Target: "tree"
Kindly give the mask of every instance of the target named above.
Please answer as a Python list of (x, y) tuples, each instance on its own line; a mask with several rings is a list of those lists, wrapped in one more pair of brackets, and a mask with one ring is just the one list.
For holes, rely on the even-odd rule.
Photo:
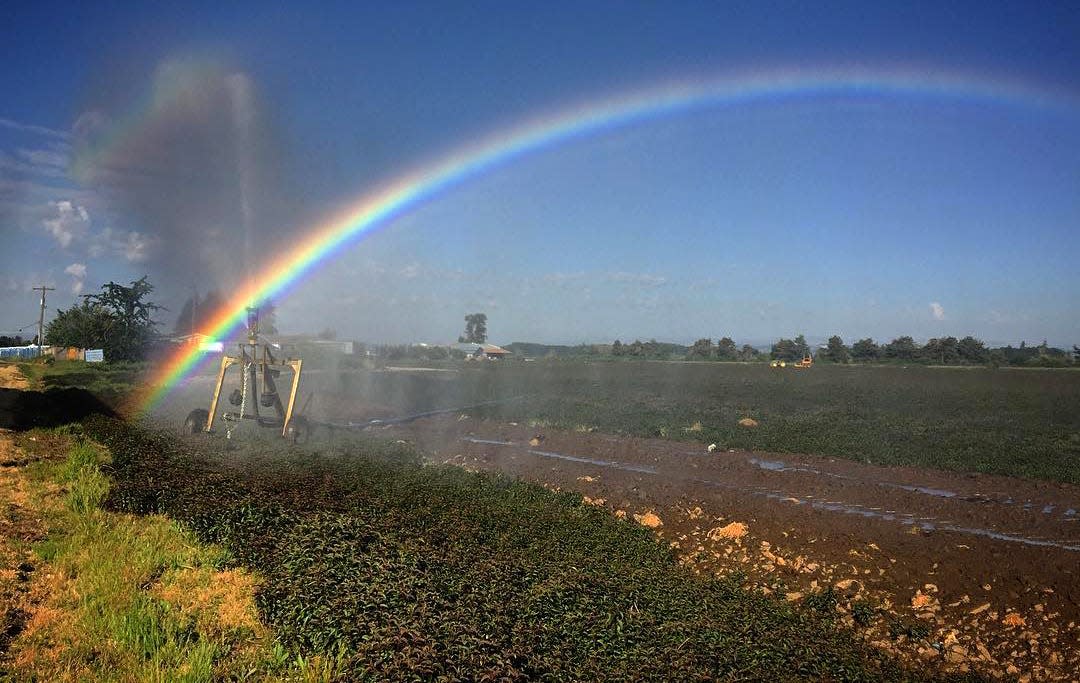
[(616, 339), (612, 345), (611, 351), (613, 356), (620, 356), (624, 355), (624, 349), (623, 345), (620, 340)]
[(486, 324), (487, 318), (485, 313), (473, 313), (465, 316), (466, 327), (464, 335), (459, 337), (459, 342), (464, 343), (474, 343), (481, 344), (486, 342), (487, 336)]
[(1080, 363), (1080, 347), (1074, 344), (1073, 347), (1073, 359), (1075, 363)]
[(104, 348), (112, 321), (106, 310), (99, 306), (93, 305), (85, 300), (80, 305), (76, 305), (66, 310), (58, 310), (56, 317), (45, 326), (45, 343), (52, 346), (87, 348)]
[(990, 353), (982, 341), (975, 338), (969, 335), (965, 337), (958, 342), (958, 353), (960, 358), (970, 363), (982, 364), (990, 361)]
[(782, 338), (771, 346), (771, 358), (775, 360), (794, 361), (800, 360), (803, 357), (799, 350), (797, 342), (786, 338)]
[(721, 360), (734, 360), (738, 357), (739, 351), (734, 341), (729, 337), (724, 337), (717, 341), (715, 354)]
[(222, 296), (217, 290), (210, 290), (207, 294), (200, 298), (197, 292), (186, 300), (176, 321), (174, 328), (174, 334), (183, 335), (204, 331), (213, 316), (219, 312), (224, 303)]
[(804, 357), (810, 355), (810, 349), (803, 334), (799, 334), (794, 340), (795, 350), (797, 354), (797, 360), (801, 360)]
[(847, 347), (840, 336), (835, 335), (830, 337), (827, 344), (827, 348), (824, 355), (829, 360), (835, 363), (847, 363), (849, 359), (849, 351)]
[(854, 360), (859, 361), (872, 361), (877, 359), (880, 354), (880, 348), (872, 338), (865, 338), (853, 343), (851, 350), (851, 355)]
[(919, 356), (931, 362), (936, 362), (944, 365), (945, 364), (955, 363), (960, 357), (958, 342), (955, 337), (947, 337), (943, 338), (932, 338), (919, 351)]
[(13, 335), (15, 336), (0, 335), (0, 347), (17, 346), (23, 346), (27, 344), (20, 334)]
[(708, 359), (713, 356), (713, 348), (711, 339), (703, 338), (694, 342), (688, 353), (688, 357), (693, 358)]
[(758, 350), (749, 344), (744, 344), (739, 351), (738, 358), (741, 361), (752, 361), (757, 359), (760, 354)]
[(883, 347), (883, 355), (887, 358), (905, 360), (910, 360), (914, 359), (918, 349), (912, 337), (908, 336), (903, 336), (895, 339)]
[(154, 312), (165, 309), (145, 299), (154, 289), (146, 276), (125, 286), (111, 281), (103, 286), (100, 294), (83, 295), (83, 305), (60, 311), (46, 329), (46, 342), (53, 345), (87, 348), (102, 348), (108, 360), (137, 360), (143, 358), (147, 346), (154, 336), (155, 323), (152, 319)]

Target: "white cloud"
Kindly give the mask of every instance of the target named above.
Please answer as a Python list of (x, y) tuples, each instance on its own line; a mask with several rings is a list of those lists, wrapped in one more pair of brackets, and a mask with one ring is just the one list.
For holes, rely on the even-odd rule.
[(67, 274), (72, 276), (73, 280), (71, 290), (73, 294), (78, 295), (83, 291), (87, 268), (85, 264), (79, 263), (72, 263), (63, 271)]
[(72, 263), (66, 268), (64, 272), (77, 278), (85, 278), (87, 268), (85, 264), (77, 263)]
[(123, 256), (128, 262), (135, 263), (146, 261), (157, 244), (157, 240), (152, 236), (135, 231), (116, 231), (108, 227), (91, 237), (88, 253), (92, 258), (99, 258), (105, 255)]
[(43, 219), (42, 223), (45, 228), (63, 248), (67, 248), (74, 241), (83, 237), (87, 234), (91, 221), (88, 213), (85, 208), (66, 200), (49, 202), (55, 215), (51, 218)]
[(938, 321), (945, 320), (945, 314), (943, 306), (937, 302), (931, 302), (929, 305), (933, 318)]

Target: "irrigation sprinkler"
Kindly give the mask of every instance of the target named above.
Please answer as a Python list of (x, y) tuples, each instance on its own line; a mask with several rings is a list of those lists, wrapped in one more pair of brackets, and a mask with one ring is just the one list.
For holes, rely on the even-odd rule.
[[(227, 410), (221, 414), (222, 421), (228, 423), (226, 437), (231, 438), (234, 424), (246, 419), (255, 421), (258, 426), (279, 429), (282, 436), (295, 442), (308, 438), (312, 426), (305, 417), (293, 415), (303, 362), (301, 358), (276, 358), (271, 344), (260, 341), (258, 333), (259, 312), (257, 307), (247, 307), (248, 340), (238, 344), (239, 354), (223, 356), (208, 410), (199, 408), (191, 411), (184, 422), (184, 430), (189, 433), (212, 432), (221, 395), (229, 368), (236, 366), (240, 367), (239, 385), (228, 395), (228, 402), (239, 409), (235, 412)], [(285, 367), (292, 370), (292, 379), (287, 401), (283, 404), (276, 381)], [(260, 408), (273, 410), (273, 415), (261, 415)]]

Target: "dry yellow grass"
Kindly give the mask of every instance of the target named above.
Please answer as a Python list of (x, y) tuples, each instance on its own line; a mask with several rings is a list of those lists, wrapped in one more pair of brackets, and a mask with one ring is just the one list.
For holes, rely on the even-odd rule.
[[(0, 433), (0, 458), (14, 465), (0, 467), (0, 544), (0, 616), (17, 636), (0, 648), (0, 665), (9, 680), (75, 681), (206, 681), (222, 679), (324, 681), (333, 678), (337, 662), (323, 656), (300, 660), (273, 644), (273, 634), (261, 623), (253, 600), (259, 577), (243, 570), (217, 568), (223, 551), (199, 543), (163, 516), (140, 517), (97, 510), (79, 512), (68, 505), (68, 490), (78, 484), (65, 473), (65, 448), (71, 439), (43, 433), (26, 442), (34, 453), (22, 452), (10, 434)], [(22, 520), (16, 531), (11, 520)]]

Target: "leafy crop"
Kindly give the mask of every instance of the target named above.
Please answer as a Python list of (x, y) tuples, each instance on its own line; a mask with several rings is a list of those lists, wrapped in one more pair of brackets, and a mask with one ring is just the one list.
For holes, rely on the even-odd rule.
[[(406, 415), (449, 406), (465, 406), (498, 399), (505, 401), (469, 410), (470, 415), (503, 421), (534, 422), (569, 431), (584, 426), (608, 433), (689, 440), (732, 448), (825, 455), (882, 465), (920, 466), (1080, 483), (1080, 372), (1073, 370), (1040, 370), (822, 365), (806, 370), (772, 369), (762, 364), (692, 363), (551, 362), (490, 364), (462, 370), (453, 383), (435, 373), (353, 373), (341, 378), (345, 393), (393, 403), (398, 414)], [(760, 423), (751, 430), (737, 425), (746, 416)]]
[(677, 566), (669, 553), (646, 530), (613, 518), (577, 497), (505, 478), (444, 467), (423, 467), (406, 447), (370, 442), (351, 443), (312, 453), (257, 443), (225, 455), (98, 416), (87, 421), (86, 432), (112, 451), (110, 507), (133, 513), (164, 512), (195, 532), (200, 539), (222, 544), (236, 563), (258, 570), (265, 578), (255, 600), (263, 618), (294, 657), (315, 653), (336, 657), (342, 680), (715, 680), (720, 678), (866, 680), (913, 678), (884, 655), (862, 645), (815, 614), (740, 588), (735, 581), (702, 579)]

